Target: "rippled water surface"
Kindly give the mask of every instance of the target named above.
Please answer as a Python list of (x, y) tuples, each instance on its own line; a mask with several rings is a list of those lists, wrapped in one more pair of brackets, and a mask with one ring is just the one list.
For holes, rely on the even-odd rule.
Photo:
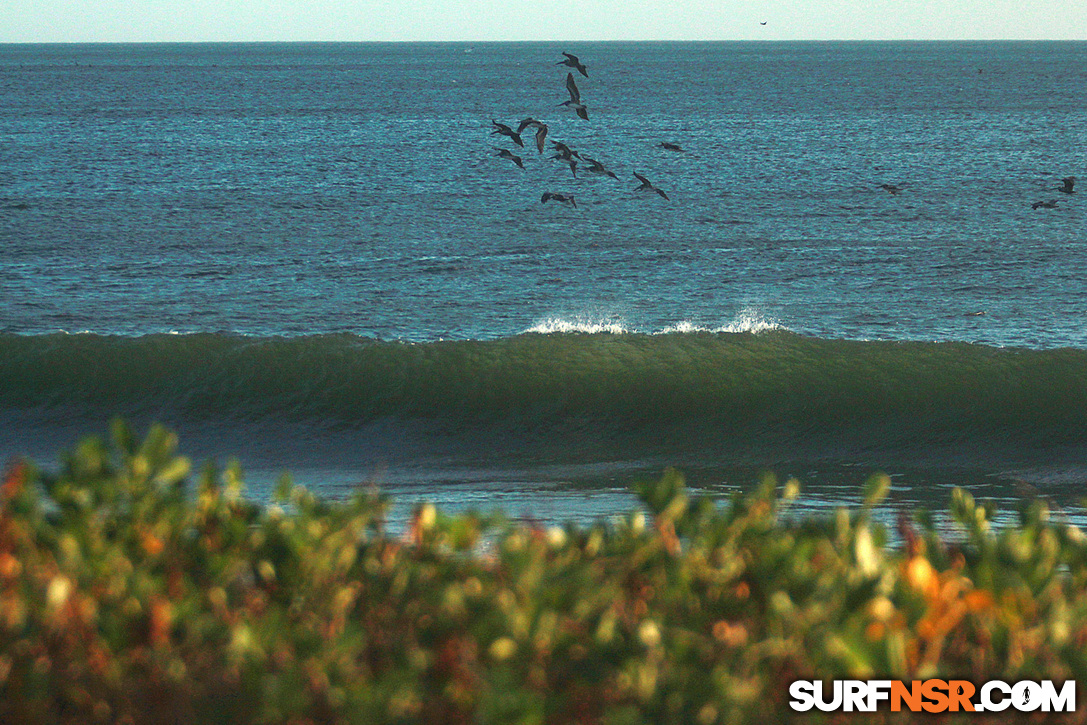
[[(339, 44), (0, 46), (0, 275), (0, 329), (22, 333), (85, 330), (133, 335), (156, 331), (231, 331), (260, 335), (347, 331), (385, 339), (488, 338), (507, 336), (555, 319), (654, 331), (684, 322), (713, 330), (746, 315), (766, 317), (794, 331), (826, 337), (955, 340), (1038, 347), (1087, 345), (1087, 202), (1055, 190), (1064, 176), (1080, 174), (1087, 193), (1087, 43), (606, 43), (567, 48), (551, 44)], [(550, 136), (606, 164), (619, 180), (569, 168), (490, 132), (492, 118), (511, 125), (528, 115), (549, 123)], [(590, 73), (576, 78), (591, 119), (585, 123), (557, 104), (568, 98), (559, 50), (577, 51)], [(634, 193), (634, 170), (648, 177), (671, 198)], [(544, 190), (573, 193), (579, 207), (539, 203)], [(524, 158), (525, 171), (498, 157), (494, 147), (513, 148)], [(1031, 209), (1032, 202), (1058, 198), (1056, 209)], [(664, 150), (661, 141), (679, 143), (685, 153)], [(885, 182), (903, 189), (893, 196), (878, 187)]]
[[(905, 469), (944, 487), (962, 466), (977, 484), (996, 474), (1070, 486), (1084, 481), (1087, 386), (1078, 373), (1087, 332), (1087, 43), (931, 43), (280, 44), (0, 46), (0, 337), (5, 452), (42, 447), (114, 413), (169, 419), (187, 433), (201, 455), (240, 451), (265, 470), (301, 465), (312, 480), (352, 483), (368, 476), (429, 481), (431, 495), (461, 484), (480, 495), (584, 480), (595, 491), (669, 458), (638, 461), (628, 451), (589, 455), (543, 425), (531, 405), (513, 414), (484, 395), (496, 381), (480, 373), (485, 346), (458, 358), (440, 341), (500, 342), (513, 351), (524, 334), (557, 336), (558, 362), (601, 344), (596, 336), (669, 332), (676, 343), (635, 340), (584, 369), (548, 372), (531, 401), (554, 414), (589, 389), (606, 401), (666, 402), (674, 392), (648, 393), (644, 382), (695, 377), (726, 410), (741, 404), (722, 380), (764, 375), (764, 363), (676, 353), (716, 335), (721, 357), (765, 334), (787, 351), (814, 345), (818, 365), (800, 355), (764, 399), (775, 436), (789, 415), (832, 420), (848, 452), (824, 447), (810, 455), (718, 456), (697, 441), (667, 449), (714, 485), (765, 464), (835, 484), (893, 449)], [(386, 412), (368, 417), (341, 416), (327, 389), (369, 365), (351, 351), (386, 341), (420, 343), (416, 372), (432, 359), (457, 372), (461, 397), (423, 416), (388, 401), (409, 400), (419, 382), (391, 362), (373, 374), (385, 386), (345, 388), (344, 409)], [(848, 407), (874, 397), (849, 385), (902, 373), (908, 383), (887, 384), (906, 431), (912, 381), (946, 380), (913, 400), (942, 437), (936, 462), (920, 462), (922, 445), (866, 448), (851, 431), (875, 414)], [(492, 132), (492, 119), (511, 125), (528, 116), (548, 123), (549, 135), (610, 168), (618, 179), (571, 168), (536, 151), (528, 130), (523, 148)], [(239, 390), (279, 408), (228, 426), (185, 406)], [(590, 120), (559, 106), (568, 97), (560, 50), (579, 54), (590, 76), (574, 75)], [(886, 347), (839, 355), (830, 341), (934, 342), (972, 346), (923, 348), (897, 358)], [(485, 421), (506, 466), (487, 458), (466, 412), (478, 403), (508, 427)], [(149, 389), (163, 368), (204, 343), (222, 350)], [(1071, 357), (992, 358), (1001, 348), (1076, 349)], [(993, 452), (1028, 439), (1033, 447), (1025, 470)], [(500, 381), (527, 365), (523, 358), (488, 358)], [(956, 361), (925, 378), (914, 366), (930, 359)], [(144, 338), (145, 358), (120, 353), (127, 338)], [(669, 196), (635, 192), (635, 171)], [(547, 191), (573, 194), (577, 207), (540, 200)], [(175, 344), (146, 335), (216, 333)], [(330, 405), (305, 416), (308, 389)], [(1057, 190), (1068, 175), (1081, 178), (1075, 195)], [(521, 155), (524, 170), (496, 154), (500, 147)], [(1030, 431), (1053, 431), (1054, 451)], [(440, 434), (429, 427), (435, 414), (448, 423)], [(79, 343), (51, 334), (92, 333)], [(825, 369), (829, 395), (811, 372)], [(114, 389), (119, 369), (133, 381)], [(638, 363), (621, 357), (638, 347)]]

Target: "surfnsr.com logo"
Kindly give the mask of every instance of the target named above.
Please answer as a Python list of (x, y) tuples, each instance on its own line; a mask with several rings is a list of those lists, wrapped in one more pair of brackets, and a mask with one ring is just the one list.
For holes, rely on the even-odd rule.
[(936, 713), (947, 712), (1001, 712), (1009, 709), (1021, 712), (1074, 712), (1076, 705), (1076, 688), (1074, 680), (1064, 681), (1059, 687), (1051, 680), (1018, 682), (988, 681), (979, 688), (969, 681), (931, 679), (922, 681), (915, 680), (908, 683), (896, 680), (835, 680), (825, 689), (823, 681), (799, 680), (790, 685), (790, 706), (796, 712), (807, 712), (814, 708), (824, 712), (872, 712), (885, 708), (893, 712), (903, 711)]

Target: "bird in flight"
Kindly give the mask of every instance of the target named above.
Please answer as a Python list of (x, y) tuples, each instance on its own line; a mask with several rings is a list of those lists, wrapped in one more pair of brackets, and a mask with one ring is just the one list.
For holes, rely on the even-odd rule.
[(545, 203), (550, 200), (553, 200), (562, 203), (568, 204), (575, 208), (577, 207), (575, 200), (573, 195), (551, 192), (545, 192), (541, 198), (541, 203)]
[(635, 191), (652, 191), (658, 194), (665, 199), (669, 201), (669, 198), (665, 192), (655, 186), (645, 177), (633, 171), (635, 177), (641, 182), (640, 186), (635, 188)]
[(902, 188), (891, 184), (884, 183), (879, 185), (879, 189), (880, 188), (888, 192), (889, 194), (894, 195), (902, 191)]
[(574, 80), (572, 73), (568, 73), (566, 83), (566, 87), (570, 95), (570, 100), (564, 102), (560, 105), (568, 107), (573, 109), (581, 119), (588, 120), (587, 108), (581, 102), (580, 92)]
[(616, 179), (618, 178), (616, 174), (608, 169), (600, 162), (594, 159), (587, 157), (583, 157), (583, 160), (590, 165), (588, 171), (592, 173), (610, 176), (611, 178)]
[(524, 169), (522, 159), (506, 149), (502, 149), (495, 147), (498, 152), (498, 156), (510, 160), (518, 166), (519, 168)]
[(1057, 190), (1067, 194), (1075, 194), (1074, 187), (1077, 177), (1071, 176), (1062, 179), (1062, 186), (1057, 188)]
[(557, 153), (550, 158), (557, 159), (568, 160), (573, 157), (581, 158), (580, 157), (579, 153), (562, 142), (552, 141), (552, 145), (556, 149)]
[(1056, 208), (1058, 203), (1056, 199), (1050, 199), (1052, 200), (1038, 201), (1031, 204), (1032, 209), (1046, 208), (1049, 209)]
[(571, 149), (565, 144), (561, 142), (552, 141), (553, 146), (557, 149), (557, 153), (550, 157), (551, 160), (560, 160), (565, 162), (569, 165), (572, 175), (577, 176), (576, 169), (578, 161), (581, 157), (577, 151)]
[(669, 142), (663, 142), (659, 145), (664, 149), (677, 152), (684, 152), (684, 149), (677, 144)]
[(495, 127), (491, 134), (499, 134), (509, 137), (519, 146), (523, 147), (524, 145), (520, 137), (519, 133), (515, 132), (512, 128), (504, 124), (498, 122), (492, 119), (492, 123)]
[(565, 65), (572, 68), (576, 68), (584, 77), (588, 77), (587, 69), (585, 65), (579, 61), (578, 57), (566, 52), (562, 52), (566, 59), (555, 64), (560, 65)]
[(509, 136), (517, 146), (524, 147), (525, 143), (521, 139), (521, 135), (511, 128), (503, 123), (499, 123), (491, 118), (490, 122), (495, 125), (495, 130), (492, 130), (491, 134), (500, 134), (503, 136)]
[(531, 118), (526, 118), (520, 122), (517, 131), (518, 134), (522, 133), (525, 129), (531, 126), (536, 128), (535, 139), (538, 150), (538, 153), (542, 153), (544, 148), (546, 136), (548, 132), (548, 126), (541, 122)]

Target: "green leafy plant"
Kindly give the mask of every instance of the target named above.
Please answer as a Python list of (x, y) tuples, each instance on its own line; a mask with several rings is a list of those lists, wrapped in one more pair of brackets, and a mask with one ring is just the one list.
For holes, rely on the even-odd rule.
[(900, 518), (896, 540), (871, 515), (891, 489), (887, 476), (875, 476), (862, 487), (860, 508), (824, 518), (781, 516), (799, 485), (767, 478), (752, 492), (721, 503), (689, 494), (678, 470), (635, 486), (644, 507), (602, 523), (544, 528), (476, 514), (448, 515), (425, 503), (416, 508), (404, 532), (387, 531), (388, 500), (373, 489), (331, 502), (283, 478), (272, 501), (262, 505), (246, 499), (239, 465), (193, 471), (171, 432), (155, 425), (142, 440), (118, 421), (108, 441), (92, 437), (77, 445), (56, 474), (17, 463), (0, 483), (0, 721), (27, 723), (477, 723), (714, 723), (790, 719), (788, 686), (794, 679), (963, 677), (974, 680), (1087, 679), (1087, 539), (1077, 527), (1052, 518), (1044, 501), (1025, 504), (1017, 524), (994, 528), (995, 507), (956, 489), (949, 508), (961, 536), (947, 544), (926, 514)]

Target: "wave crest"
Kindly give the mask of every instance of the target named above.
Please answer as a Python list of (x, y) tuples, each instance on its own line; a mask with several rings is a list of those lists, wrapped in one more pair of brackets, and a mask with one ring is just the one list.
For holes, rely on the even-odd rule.
[(596, 321), (586, 318), (575, 318), (570, 320), (559, 317), (551, 317), (536, 323), (533, 327), (526, 329), (525, 333), (547, 334), (562, 333), (607, 334), (625, 334), (631, 331), (619, 322), (602, 320)]
[(788, 331), (787, 327), (757, 310), (745, 310), (740, 312), (732, 322), (718, 326), (701, 325), (688, 320), (680, 321), (655, 331), (645, 331), (628, 327), (620, 320), (602, 320), (580, 317), (569, 319), (561, 317), (548, 317), (523, 332), (529, 334), (579, 333), (584, 334), (635, 334), (640, 333), (657, 335), (711, 333), (759, 333), (771, 331)]

